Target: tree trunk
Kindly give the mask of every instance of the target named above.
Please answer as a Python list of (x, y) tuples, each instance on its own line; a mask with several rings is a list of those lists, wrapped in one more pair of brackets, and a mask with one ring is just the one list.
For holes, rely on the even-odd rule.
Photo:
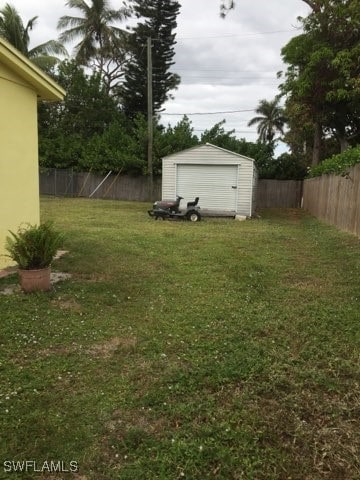
[(312, 165), (314, 166), (319, 164), (320, 160), (321, 139), (322, 130), (319, 122), (316, 122), (314, 127), (314, 140), (312, 156)]
[(341, 153), (342, 153), (349, 148), (350, 145), (346, 136), (342, 135), (338, 137), (338, 138), (340, 145), (340, 149)]

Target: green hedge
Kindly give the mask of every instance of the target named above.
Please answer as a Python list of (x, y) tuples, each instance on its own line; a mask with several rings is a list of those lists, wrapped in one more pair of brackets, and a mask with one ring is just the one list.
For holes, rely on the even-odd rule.
[(318, 165), (313, 167), (309, 170), (308, 177), (313, 177), (320, 176), (324, 174), (333, 174), (342, 175), (346, 174), (349, 168), (360, 162), (360, 145), (348, 149), (340, 154), (335, 155), (325, 160)]

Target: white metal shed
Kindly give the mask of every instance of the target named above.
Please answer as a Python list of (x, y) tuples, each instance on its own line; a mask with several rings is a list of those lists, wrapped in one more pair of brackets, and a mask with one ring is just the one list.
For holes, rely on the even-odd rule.
[(227, 212), (235, 215), (250, 216), (254, 215), (257, 180), (257, 172), (254, 160), (222, 148), (207, 143), (164, 157), (162, 162), (162, 199), (173, 199), (178, 195), (184, 197), (181, 206), (185, 206), (188, 201), (193, 201), (196, 196), (200, 197), (199, 204), (202, 209), (207, 209), (214, 212)]

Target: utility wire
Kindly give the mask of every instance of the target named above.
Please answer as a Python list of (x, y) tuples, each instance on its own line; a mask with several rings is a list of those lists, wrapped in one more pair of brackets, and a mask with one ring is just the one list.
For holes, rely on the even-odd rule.
[(249, 80), (266, 81), (270, 81), (270, 83), (274, 83), (276, 80), (276, 78), (266, 77), (250, 77), (234, 76), (218, 75), (214, 76), (198, 75), (181, 75), (182, 80), (183, 79), (199, 79), (210, 80), (214, 79), (214, 80), (218, 79), (229, 80)]
[[(254, 134), (258, 133), (257, 131), (249, 130), (238, 130), (235, 129), (231, 130), (225, 131), (225, 133), (247, 133)], [(208, 129), (193, 129), (193, 131), (198, 132), (204, 132), (210, 130)]]
[[(185, 72), (199, 72), (203, 73), (212, 72), (237, 73), (246, 74), (276, 74), (278, 70), (226, 70), (227, 66), (224, 66), (220, 68), (197, 68), (196, 66), (192, 67), (188, 68), (190, 67), (185, 68), (180, 66), (180, 67), (176, 64), (174, 64), (174, 68), (176, 68), (176, 71)], [(160, 67), (156, 67), (155, 69), (161, 69)]]
[(197, 115), (206, 115), (225, 114), (229, 114), (245, 112), (253, 112), (256, 110), (254, 109), (243, 109), (241, 110), (224, 111), (208, 112), (198, 112), (184, 113), (186, 112), (180, 113), (169, 113), (161, 112), (161, 115), (174, 116), (184, 115), (188, 116)]
[[(189, 36), (191, 37), (183, 36), (185, 37), (175, 35), (175, 41), (182, 40), (202, 39), (221, 38), (246, 37), (252, 36), (265, 35), (283, 33), (289, 33), (299, 30), (293, 27), (293, 29), (287, 30), (268, 31), (262, 32), (255, 32), (240, 34), (222, 34), (218, 35), (198, 36)], [(155, 38), (151, 40), (155, 42), (162, 41), (166, 38), (172, 38), (173, 34), (172, 36), (159, 39)]]

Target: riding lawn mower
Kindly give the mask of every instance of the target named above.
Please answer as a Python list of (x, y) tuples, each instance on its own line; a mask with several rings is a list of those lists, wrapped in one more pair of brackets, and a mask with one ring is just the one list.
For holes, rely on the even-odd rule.
[(187, 203), (186, 209), (180, 209), (180, 203), (183, 197), (177, 196), (176, 200), (170, 200), (156, 201), (153, 205), (152, 210), (148, 210), (149, 215), (157, 220), (174, 219), (180, 219), (187, 220), (193, 222), (197, 222), (201, 220), (200, 207), (198, 206), (199, 198), (200, 197), (196, 197), (194, 201)]

